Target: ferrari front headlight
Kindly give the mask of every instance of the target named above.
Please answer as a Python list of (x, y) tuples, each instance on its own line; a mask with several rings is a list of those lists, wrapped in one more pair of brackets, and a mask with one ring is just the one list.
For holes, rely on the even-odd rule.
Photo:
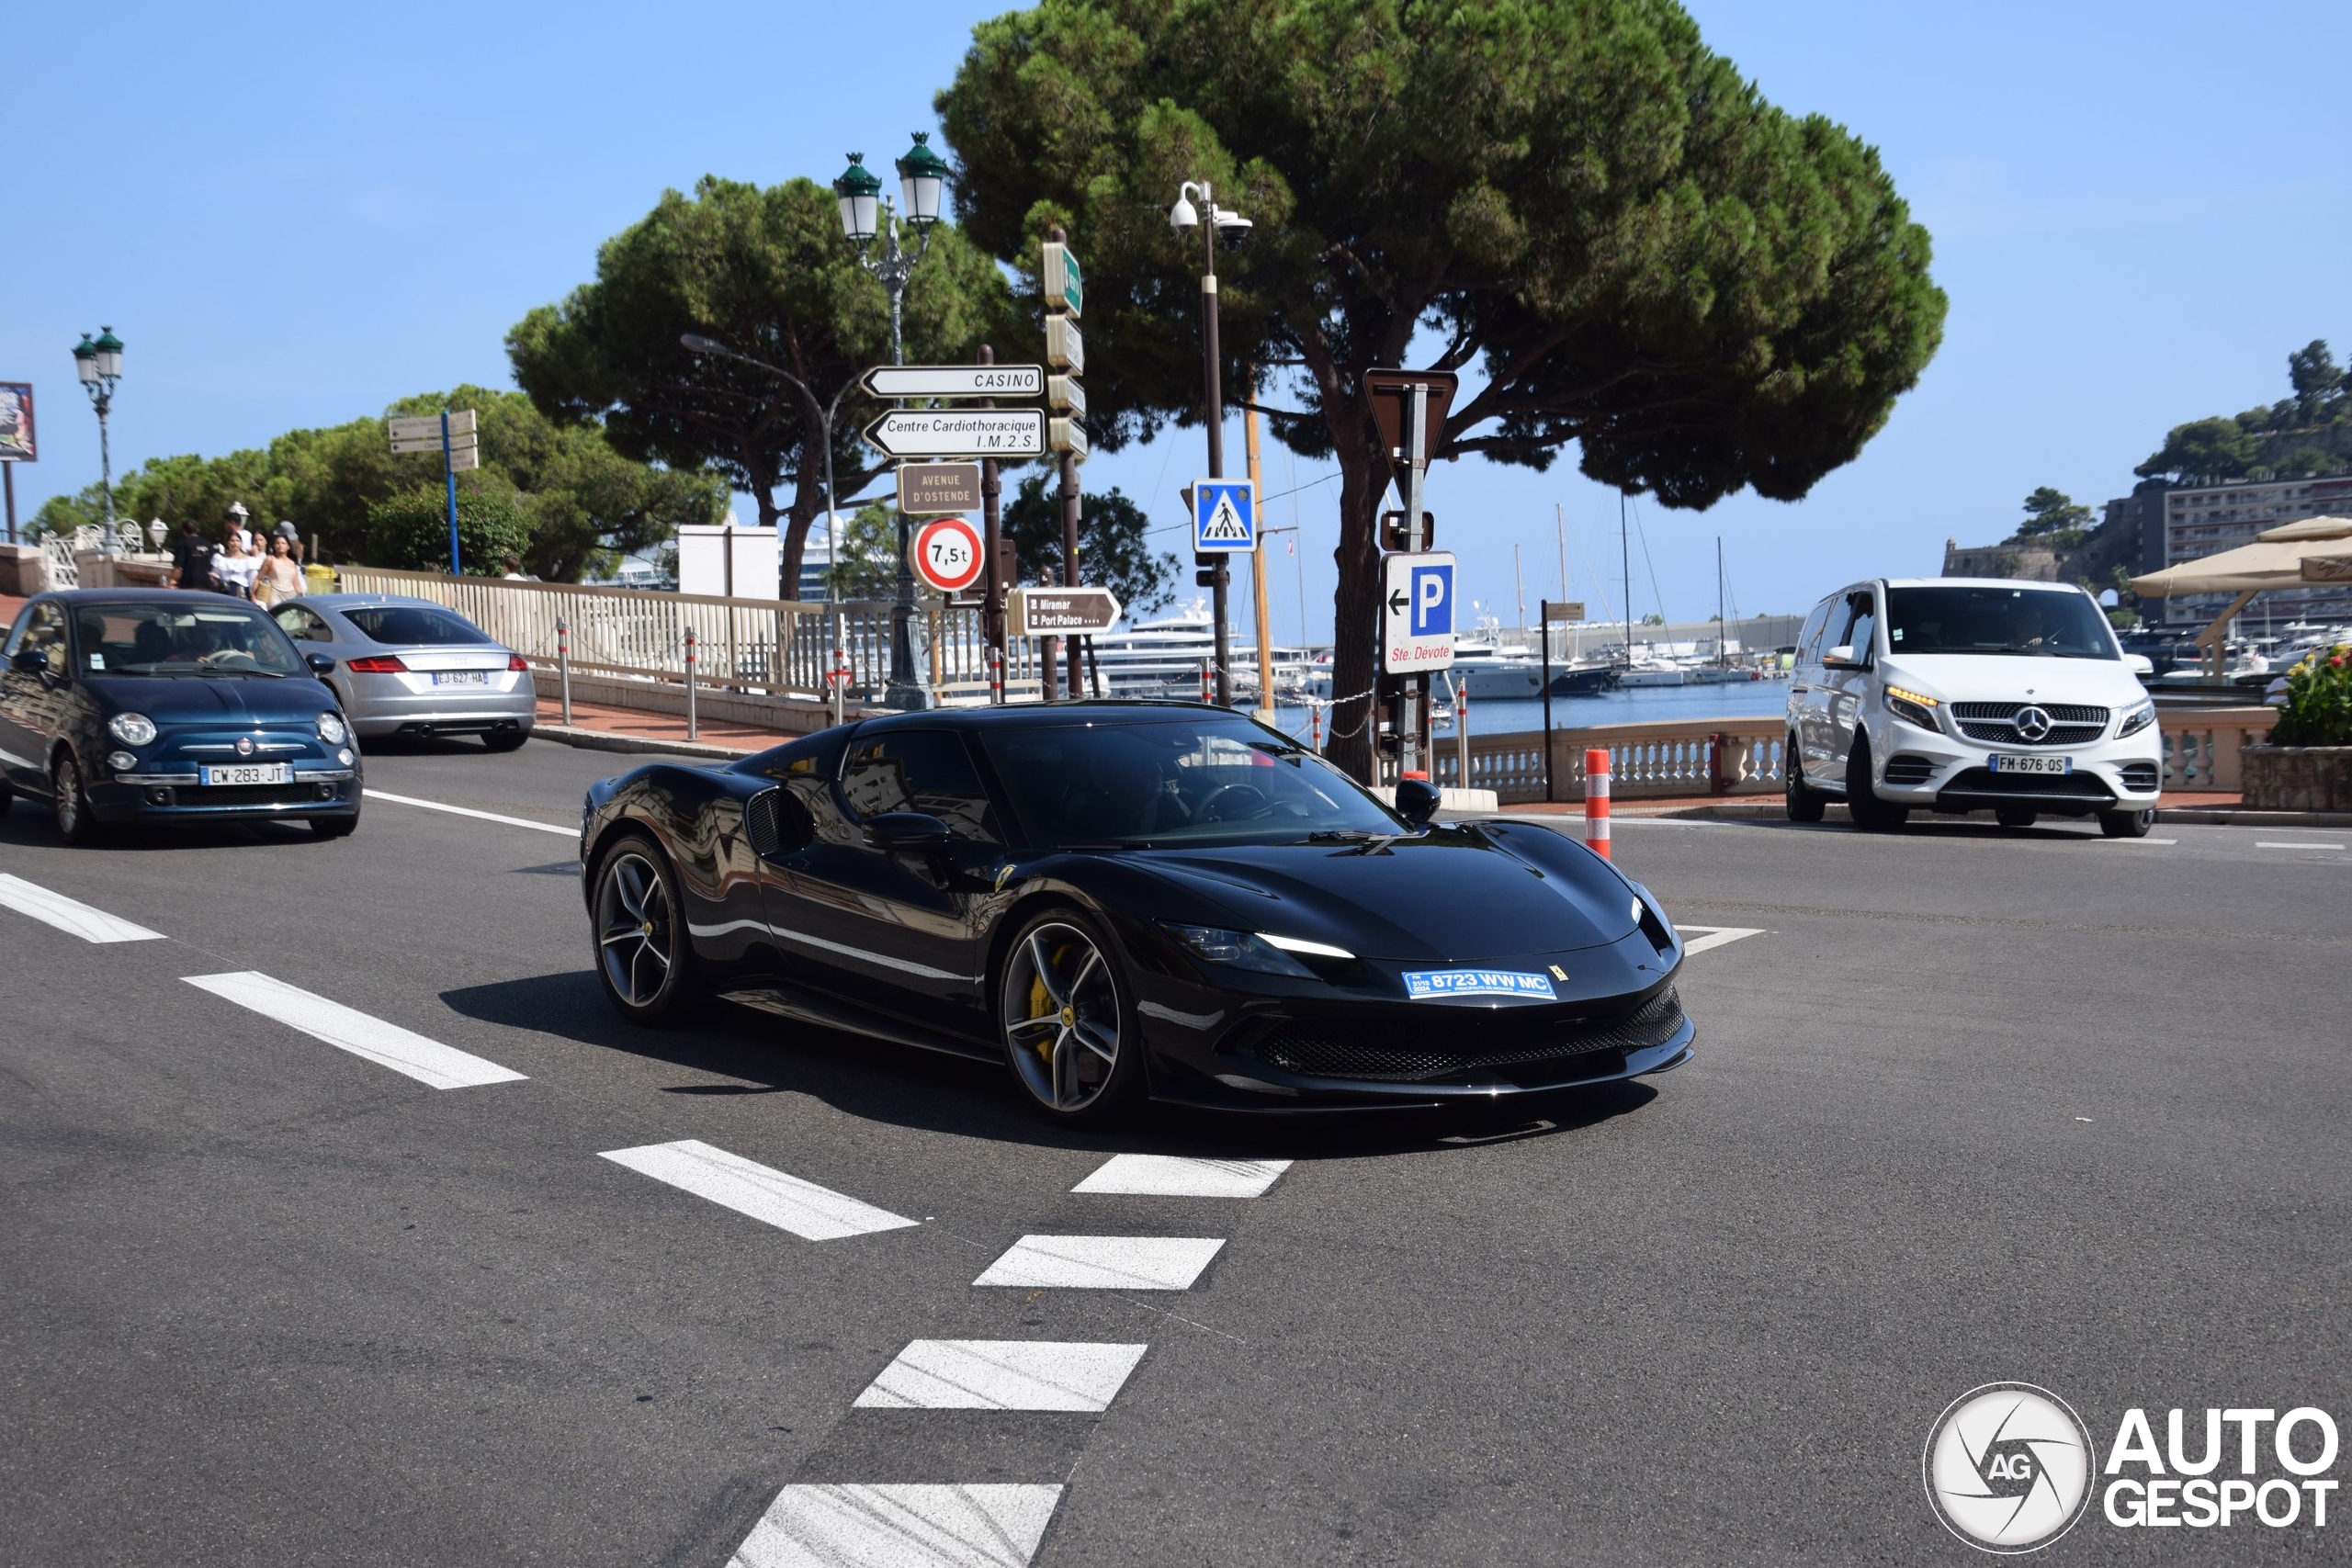
[[(1261, 935), (1244, 931), (1163, 921), (1160, 926), (1191, 955), (1207, 963), (1242, 970), (1312, 979), (1317, 978), (1314, 972)], [(1315, 951), (1339, 952), (1318, 947)]]

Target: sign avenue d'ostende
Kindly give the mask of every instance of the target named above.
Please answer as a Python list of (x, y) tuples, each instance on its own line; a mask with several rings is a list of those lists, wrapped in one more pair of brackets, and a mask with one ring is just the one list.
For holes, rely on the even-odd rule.
[(892, 457), (1035, 457), (1046, 452), (1046, 412), (1036, 409), (1001, 410), (940, 409), (936, 410), (894, 410), (874, 422), (862, 434), (867, 443)]
[(899, 510), (912, 515), (938, 515), (980, 511), (984, 504), (981, 465), (971, 462), (902, 463), (897, 469)]

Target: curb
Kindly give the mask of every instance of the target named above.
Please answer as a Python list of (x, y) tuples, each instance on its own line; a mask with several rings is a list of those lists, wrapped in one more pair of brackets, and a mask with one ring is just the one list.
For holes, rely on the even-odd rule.
[(541, 722), (534, 726), (531, 736), (582, 749), (619, 753), (679, 755), (713, 761), (734, 761), (757, 753), (752, 750), (732, 749), (701, 742), (669, 741), (650, 737), (633, 736)]
[[(2159, 824), (2288, 828), (2352, 829), (2352, 813), (2267, 811), (2231, 807), (2158, 807), (2157, 819)], [(1620, 806), (1615, 816), (1659, 819), (1785, 820), (1785, 807), (1777, 797), (1770, 800), (1645, 810)], [(1566, 812), (1497, 814), (1506, 819), (1523, 818), (1583, 821), (1580, 816)], [(1830, 802), (1826, 808), (1832, 819), (1843, 819), (1846, 810), (1841, 803)]]

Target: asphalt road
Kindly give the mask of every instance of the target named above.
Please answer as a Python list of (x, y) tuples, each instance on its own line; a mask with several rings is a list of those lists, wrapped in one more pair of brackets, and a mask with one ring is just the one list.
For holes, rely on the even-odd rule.
[[(1937, 1414), (1975, 1384), (2021, 1379), (2063, 1394), (2105, 1451), (2130, 1406), (2263, 1406), (2352, 1412), (2352, 1147), (2344, 979), (2352, 948), (2352, 832), (2160, 828), (2168, 843), (1953, 825), (1883, 838), (1777, 824), (1619, 824), (1617, 857), (1685, 925), (1747, 931), (1690, 958), (1681, 991), (1701, 1029), (1696, 1060), (1665, 1077), (1498, 1120), (1251, 1124), (1170, 1117), (1116, 1137), (1067, 1137), (1034, 1123), (993, 1070), (740, 1013), (690, 1032), (636, 1032), (612, 1018), (594, 984), (571, 859), (581, 785), (631, 761), (536, 742), (508, 758), (455, 743), (369, 757), (370, 787), (490, 818), (376, 798), (347, 841), (277, 827), (65, 851), (23, 804), (0, 818), (0, 873), (160, 935), (99, 943), (0, 906), (0, 1337), (9, 1406), (0, 1446), (0, 1560), (12, 1563), (725, 1564), (788, 1487), (836, 1501), (899, 1483), (1055, 1486), (1038, 1564), (1949, 1562), (1975, 1560), (1925, 1505), (1920, 1450)], [(922, 1340), (1085, 1342), (1145, 1348), (1093, 1410), (888, 1408), (855, 1402)], [(598, 1156), (693, 1140), (914, 1223), (815, 1241)], [(187, 982), (254, 971), (523, 1077), (443, 1091)], [(1182, 1290), (976, 1285), (1022, 1237), (1074, 1235), (1221, 1241)], [(2330, 1529), (2118, 1529), (2094, 1508), (2051, 1562), (2303, 1561), (2335, 1553)], [(1073, 1192), (1119, 1152), (1292, 1162), (1251, 1198)], [(981, 1544), (1018, 1562), (1018, 1523)]]

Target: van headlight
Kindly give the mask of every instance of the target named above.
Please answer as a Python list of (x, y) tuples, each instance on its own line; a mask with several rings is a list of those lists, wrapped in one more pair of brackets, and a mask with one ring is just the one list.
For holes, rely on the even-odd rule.
[(1894, 685), (1889, 685), (1883, 690), (1885, 708), (1894, 716), (1917, 727), (1932, 731), (1940, 731), (1935, 710), (1940, 705), (1935, 697)]
[(150, 717), (135, 712), (126, 712), (113, 716), (108, 722), (107, 730), (117, 739), (129, 746), (142, 747), (153, 741), (157, 735), (157, 728)]
[(2117, 738), (2120, 739), (2133, 735), (2145, 728), (2154, 722), (2156, 716), (2155, 706), (2152, 699), (2143, 701), (2125, 712), (2118, 728)]

